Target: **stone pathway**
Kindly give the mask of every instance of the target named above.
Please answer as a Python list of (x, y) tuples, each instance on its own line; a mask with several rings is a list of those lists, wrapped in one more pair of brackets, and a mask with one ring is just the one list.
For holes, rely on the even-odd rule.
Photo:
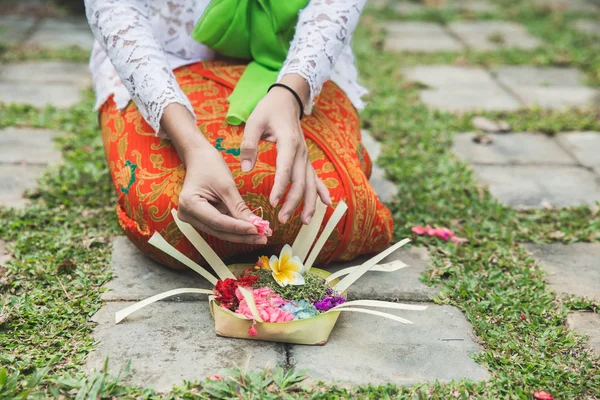
[(593, 205), (594, 201), (600, 201), (600, 176), (591, 171), (591, 167), (599, 166), (597, 157), (594, 157), (594, 148), (600, 148), (600, 133), (591, 132), (583, 133), (574, 132), (559, 135), (558, 140), (542, 134), (527, 133), (487, 134), (492, 141), (489, 145), (474, 142), (475, 133), (458, 134), (454, 140), (453, 152), (469, 163), (482, 184), (489, 186), (490, 192), (503, 203), (513, 207), (540, 207), (551, 205), (560, 207), (587, 204)]
[(425, 22), (390, 22), (384, 25), (387, 35), (384, 44), (384, 50), (394, 52), (422, 52), (433, 53), (445, 51), (450, 52), (459, 52), (464, 49), (463, 45), (446, 31), (441, 25), (435, 23)]
[(447, 0), (439, 2), (440, 4), (427, 5), (426, 2), (419, 2), (403, 0), (394, 2), (394, 6), (393, 7), (396, 12), (403, 14), (408, 14), (427, 11), (433, 9), (437, 9), (450, 10), (468, 13), (494, 13), (500, 10), (498, 6), (488, 1), (482, 0)]
[(538, 262), (547, 274), (546, 278), (549, 288), (560, 294), (576, 295), (600, 302), (600, 243), (574, 243), (569, 245), (559, 244), (525, 244), (526, 249)]
[[(436, 380), (447, 381), (464, 377), (475, 380), (488, 379), (488, 372), (473, 361), (470, 355), (480, 350), (472, 338), (471, 326), (460, 311), (454, 307), (430, 305), (427, 311), (397, 313), (413, 321), (415, 325), (403, 325), (362, 314), (341, 316), (328, 344), (314, 347), (278, 344), (217, 337), (205, 297), (191, 295), (157, 303), (140, 311), (118, 325), (114, 325), (114, 313), (136, 301), (166, 290), (182, 287), (211, 287), (194, 273), (169, 271), (146, 258), (123, 236), (114, 239), (112, 266), (115, 276), (109, 283), (102, 298), (108, 302), (92, 319), (98, 323), (93, 336), (100, 342), (87, 361), (87, 369), (100, 369), (108, 356), (111, 369), (116, 371), (131, 359), (133, 372), (132, 383), (150, 385), (161, 391), (169, 390), (173, 384), (181, 384), (184, 379), (199, 379), (237, 365), (251, 369), (263, 369), (267, 364), (310, 369), (311, 378), (348, 384), (385, 383), (408, 384)], [(420, 302), (427, 301), (438, 293), (437, 289), (426, 286), (419, 281), (419, 275), (428, 268), (427, 250), (413, 247), (393, 253), (385, 262), (400, 258), (411, 267), (392, 273), (368, 273), (348, 297)], [(350, 264), (336, 264), (330, 270), (335, 271)]]
[(94, 38), (84, 17), (76, 18), (38, 18), (33, 16), (15, 15), (4, 15), (0, 17), (0, 43), (3, 43), (15, 45), (19, 44), (30, 47), (32, 50), (39, 49), (48, 49), (79, 48), (85, 50), (91, 50)]
[(431, 108), (439, 110), (454, 112), (465, 112), (477, 110), (488, 111), (515, 111), (523, 106), (514, 95), (506, 90), (484, 69), (480, 67), (464, 67), (448, 65), (423, 65), (403, 69), (405, 78), (409, 81), (418, 82), (426, 86), (419, 94), (421, 101)]
[(580, 71), (570, 68), (518, 66), (500, 66), (490, 72), (480, 67), (443, 65), (423, 65), (403, 69), (405, 78), (409, 81), (418, 82), (426, 86), (420, 93), (420, 100), (433, 109), (455, 112), (490, 111), (511, 111), (528, 107), (539, 107), (553, 109), (562, 109), (572, 107), (591, 107), (600, 99), (600, 91), (582, 84), (583, 77)]
[(593, 35), (599, 37), (600, 37), (600, 25), (597, 21), (591, 20), (584, 20), (582, 19), (575, 22), (575, 28), (579, 31), (583, 33)]
[(0, 207), (8, 207), (23, 208), (29, 203), (23, 196), (25, 191), (35, 188), (37, 179), (49, 164), (57, 163), (60, 159), (60, 152), (54, 148), (52, 139), (59, 133), (49, 130), (26, 128), (7, 128), (0, 131), (0, 183)]
[(504, 48), (533, 49), (538, 47), (543, 44), (541, 40), (529, 34), (525, 28), (521, 25), (513, 22), (499, 21), (459, 21), (448, 24), (448, 30), (452, 33), (470, 49), (477, 51), (491, 51)]
[(570, 11), (590, 13), (596, 13), (600, 12), (600, 8), (590, 0), (533, 0), (534, 6), (540, 9), (544, 9), (554, 11)]
[[(549, 288), (559, 294), (580, 296), (600, 303), (600, 243), (574, 243), (569, 245), (557, 244), (528, 244), (524, 246), (532, 257), (536, 259), (546, 273), (546, 278)], [(600, 315), (593, 312), (575, 312), (569, 314), (567, 321), (569, 327), (579, 334), (588, 338), (587, 346), (600, 357)]]
[(59, 19), (53, 18), (47, 18), (38, 23), (24, 44), (38, 48), (57, 49), (73, 47), (77, 47), (86, 50), (91, 50), (94, 39), (93, 35), (86, 20), (82, 18), (63, 18)]
[(91, 86), (91, 79), (87, 63), (75, 63), (60, 61), (30, 61), (3, 65), (0, 71), (0, 103), (10, 103), (27, 104), (37, 107), (43, 107), (49, 105), (59, 108), (67, 108), (79, 103), (82, 99), (81, 91)]
[(542, 41), (528, 33), (522, 25), (513, 22), (497, 21), (457, 21), (446, 26), (431, 22), (391, 22), (384, 24), (384, 28), (387, 33), (383, 49), (394, 52), (460, 52), (467, 49), (475, 51), (491, 51), (506, 48), (533, 49), (543, 45)]

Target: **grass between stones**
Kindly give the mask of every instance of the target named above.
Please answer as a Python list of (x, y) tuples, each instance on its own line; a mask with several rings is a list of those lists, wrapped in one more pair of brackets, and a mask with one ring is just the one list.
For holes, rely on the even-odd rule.
[[(355, 46), (363, 81), (372, 91), (369, 106), (363, 114), (363, 125), (386, 144), (381, 163), (398, 186), (399, 197), (390, 205), (396, 222), (396, 239), (412, 235), (409, 228), (418, 224), (445, 225), (471, 241), (461, 246), (416, 238), (416, 243), (429, 246), (433, 265), (424, 280), (441, 285), (444, 289), (437, 302), (459, 306), (472, 324), (483, 350), (476, 360), (491, 371), (490, 382), (427, 383), (409, 388), (391, 386), (343, 388), (325, 386), (303, 387), (301, 372), (276, 370), (246, 374), (234, 370), (230, 380), (187, 382), (167, 395), (160, 395), (149, 389), (124, 386), (119, 377), (110, 377), (103, 372), (87, 376), (80, 370), (85, 356), (93, 347), (89, 319), (100, 306), (101, 285), (110, 278), (108, 238), (119, 232), (114, 216), (114, 197), (104, 159), (91, 93), (83, 103), (67, 111), (0, 105), (0, 126), (32, 126), (59, 129), (69, 134), (59, 141), (65, 161), (62, 166), (48, 172), (40, 181), (40, 189), (30, 194), (35, 205), (22, 211), (0, 210), (0, 237), (8, 242), (15, 257), (0, 272), (0, 398), (24, 397), (132, 398), (305, 398), (324, 399), (347, 398), (530, 398), (535, 390), (547, 390), (559, 398), (600, 398), (600, 360), (584, 350), (582, 339), (566, 328), (566, 314), (573, 309), (590, 309), (598, 312), (599, 305), (582, 298), (557, 298), (545, 287), (541, 270), (517, 243), (526, 241), (545, 242), (597, 241), (600, 224), (598, 206), (516, 212), (499, 204), (484, 190), (478, 188), (470, 170), (449, 153), (453, 134), (470, 130), (470, 115), (459, 116), (427, 110), (418, 100), (416, 87), (403, 81), (399, 70), (402, 66), (419, 63), (439, 63), (569, 65), (585, 70), (592, 84), (600, 84), (600, 44), (570, 29), (570, 20), (578, 15), (531, 11), (529, 2), (504, 1), (506, 17), (526, 24), (529, 29), (546, 40), (545, 49), (532, 52), (495, 52), (486, 54), (394, 55), (381, 52), (381, 33), (372, 17), (386, 14), (368, 10), (357, 33)], [(573, 130), (600, 130), (598, 118), (594, 111), (550, 112), (537, 110), (512, 113), (482, 113), (489, 117), (507, 119), (515, 131), (540, 131), (548, 133)], [(457, 17), (455, 13), (438, 12), (426, 18), (445, 21)]]

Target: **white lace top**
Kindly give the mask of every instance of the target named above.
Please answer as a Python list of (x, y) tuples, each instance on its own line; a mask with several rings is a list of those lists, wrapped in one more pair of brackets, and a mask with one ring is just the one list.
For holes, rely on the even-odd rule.
[[(199, 61), (214, 59), (214, 53), (208, 48), (194, 41), (191, 36), (195, 23), (199, 20), (210, 0), (85, 0), (88, 21), (96, 39), (91, 55), (90, 64), (96, 95), (96, 109), (112, 95), (118, 108), (124, 108), (132, 98), (147, 122), (158, 132), (163, 111), (167, 105), (174, 102), (184, 104), (193, 115), (193, 109), (188, 99), (178, 86), (172, 70), (178, 67)], [(361, 98), (367, 91), (358, 84), (358, 76), (350, 44), (352, 35), (366, 0), (310, 0), (306, 8), (300, 12), (295, 36), (280, 75), (298, 73), (309, 82), (311, 97), (304, 113), (310, 114), (314, 97), (318, 95), (324, 82), (331, 79), (344, 91), (355, 106), (360, 110), (364, 105)]]

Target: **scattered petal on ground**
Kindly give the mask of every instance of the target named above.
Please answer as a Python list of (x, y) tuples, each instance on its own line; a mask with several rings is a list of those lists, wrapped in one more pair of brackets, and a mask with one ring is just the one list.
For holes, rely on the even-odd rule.
[(534, 393), (534, 398), (537, 400), (554, 400), (554, 399), (553, 395), (547, 392), (541, 391), (537, 391), (535, 392)]

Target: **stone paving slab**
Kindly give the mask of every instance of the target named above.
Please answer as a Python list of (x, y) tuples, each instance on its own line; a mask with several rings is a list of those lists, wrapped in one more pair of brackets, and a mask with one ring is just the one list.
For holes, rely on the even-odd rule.
[(502, 88), (494, 84), (493, 86), (467, 87), (458, 87), (454, 89), (449, 87), (431, 90), (428, 89), (420, 91), (419, 96), (421, 101), (429, 107), (437, 110), (461, 113), (466, 112), (491, 111), (515, 111), (521, 108), (520, 104), (513, 96), (509, 94)]
[(426, 311), (414, 311), (394, 312), (412, 321), (414, 325), (400, 325), (396, 322), (369, 315), (349, 313), (342, 314), (327, 344), (323, 347), (303, 346), (292, 346), (291, 353), (292, 365), (298, 369), (310, 369), (312, 378), (328, 382), (335, 381), (345, 385), (382, 384), (390, 383), (400, 385), (413, 384), (438, 380), (444, 382), (465, 377), (474, 380), (485, 380), (489, 378), (488, 372), (472, 360), (471, 355), (479, 351), (478, 345), (473, 342), (471, 326), (461, 312), (455, 307), (431, 305)]
[[(139, 301), (159, 293), (173, 289), (190, 287), (195, 288), (212, 289), (210, 283), (193, 271), (174, 271), (158, 264), (147, 257), (124, 236), (120, 236), (113, 239), (113, 249), (111, 263), (114, 277), (105, 287), (109, 290), (101, 295), (104, 301)], [(170, 300), (195, 298), (193, 299), (207, 300), (205, 296), (187, 295), (182, 297), (172, 298)]]
[(93, 35), (85, 18), (73, 19), (75, 18), (63, 18), (59, 19), (53, 18), (46, 18), (38, 25), (31, 36), (26, 43), (28, 45), (38, 46), (42, 48), (56, 49), (70, 47), (77, 47), (88, 50), (91, 50), (94, 39)]
[(0, 206), (7, 207), (22, 208), (29, 204), (27, 200), (23, 198), (23, 194), (26, 190), (35, 188), (37, 180), (46, 167), (35, 165), (6, 165), (0, 164), (0, 189)]
[(522, 107), (516, 98), (501, 87), (491, 76), (487, 71), (479, 67), (464, 67), (448, 65), (423, 65), (402, 69), (407, 81), (419, 82), (429, 87), (419, 92), (421, 101), (431, 108), (441, 110), (453, 112), (484, 111), (513, 111)]
[(541, 40), (529, 34), (525, 28), (521, 25), (516, 23), (503, 21), (460, 21), (449, 23), (448, 29), (470, 48), (479, 51), (491, 51), (504, 48), (533, 49), (543, 44)]
[(204, 379), (208, 375), (222, 373), (226, 369), (238, 366), (250, 370), (263, 369), (268, 365), (274, 367), (285, 363), (285, 350), (282, 344), (217, 337), (215, 333), (214, 323), (210, 315), (207, 302), (159, 302), (145, 308), (132, 315), (118, 325), (114, 325), (114, 313), (132, 304), (125, 302), (109, 302), (92, 319), (98, 324), (92, 335), (99, 343), (87, 360), (86, 367), (88, 371), (101, 369), (108, 356), (110, 370), (116, 373), (130, 360), (132, 369), (130, 383), (153, 387), (159, 391), (169, 391), (174, 384), (181, 385), (184, 380)]
[(486, 135), (493, 141), (489, 144), (479, 144), (474, 141), (475, 133), (462, 133), (455, 136), (452, 151), (463, 159), (474, 164), (542, 164), (565, 165), (577, 165), (576, 161), (552, 138), (544, 134), (526, 133), (495, 134), (491, 133)]
[(588, 337), (587, 345), (596, 355), (600, 356), (600, 315), (593, 312), (573, 312), (568, 315), (567, 320), (569, 327), (577, 333)]
[(453, 51), (462, 51), (463, 47), (460, 43), (445, 31), (441, 25), (435, 23), (425, 22), (392, 22), (384, 25), (384, 29), (388, 32), (384, 44), (384, 50), (394, 52), (430, 52)]
[(528, 107), (538, 106), (543, 108), (558, 109), (570, 107), (588, 107), (600, 101), (600, 91), (586, 86), (581, 83), (583, 76), (581, 72), (572, 68), (546, 67), (520, 66), (504, 66), (493, 69), (498, 80), (508, 87)]
[(33, 27), (35, 23), (35, 18), (22, 16), (4, 15), (6, 16), (0, 16), (0, 43), (6, 43), (13, 44), (24, 40), (29, 32)]
[(407, 14), (426, 11), (434, 9), (455, 10), (460, 12), (483, 13), (493, 13), (499, 10), (496, 5), (484, 0), (446, 0), (439, 6), (427, 6), (421, 2), (407, 1), (398, 1), (394, 6), (395, 11), (402, 14)]
[(40, 83), (38, 84), (55, 83), (71, 84), (82, 88), (91, 86), (92, 82), (88, 64), (86, 63), (76, 63), (65, 61), (25, 61), (27, 62), (12, 63), (3, 65), (0, 71), (0, 82), (7, 82)]
[(535, 7), (545, 9), (549, 9), (555, 11), (578, 11), (590, 13), (596, 13), (600, 11), (600, 9), (588, 0), (534, 0), (533, 3)]
[(568, 132), (557, 135), (556, 140), (577, 159), (580, 164), (590, 168), (600, 168), (600, 132), (589, 132)]
[(577, 20), (574, 25), (577, 30), (581, 32), (586, 34), (590, 34), (596, 36), (600, 36), (600, 24), (598, 21), (590, 20)]
[(59, 150), (55, 148), (53, 140), (58, 134), (58, 132), (44, 129), (24, 128), (8, 128), (0, 130), (0, 163), (9, 164), (25, 163), (28, 164), (48, 164), (60, 162), (61, 154)]
[(0, 103), (10, 103), (27, 104), (37, 107), (50, 105), (60, 108), (70, 107), (81, 101), (81, 90), (91, 85), (90, 73), (86, 63), (74, 63), (59, 61), (41, 61), (37, 62), (24, 62), (4, 65), (0, 72)]
[(81, 101), (81, 96), (80, 89), (72, 85), (64, 84), (47, 83), (42, 85), (25, 83), (21, 82), (17, 83), (8, 83), (0, 81), (0, 103), (6, 103), (27, 104), (36, 107), (42, 107), (50, 105), (59, 108), (67, 108), (73, 106)]
[(476, 175), (482, 183), (488, 186), (491, 193), (501, 202), (511, 207), (524, 208), (541, 207), (548, 204), (558, 207), (574, 206), (584, 204), (593, 205), (596, 201), (600, 201), (600, 178), (593, 173), (581, 167), (569, 166), (543, 166), (527, 165), (519, 166), (497, 165), (473, 165), (472, 167)]
[(377, 160), (381, 152), (381, 146), (377, 140), (371, 136), (368, 132), (363, 130), (361, 131), (362, 143), (368, 152), (372, 162), (372, 172), (369, 181), (377, 194), (380, 200), (384, 202), (390, 202), (397, 195), (397, 188), (395, 184), (386, 178), (385, 170), (377, 165)]
[[(409, 247), (400, 249), (384, 259), (381, 263), (388, 263), (398, 259), (410, 266), (394, 272), (367, 272), (348, 292), (348, 298), (353, 299), (374, 299), (400, 301), (427, 301), (439, 293), (439, 288), (429, 287), (420, 281), (420, 276), (429, 269), (429, 256), (426, 248), (420, 247)], [(359, 265), (368, 259), (368, 256), (364, 256), (350, 262), (333, 264), (325, 268), (329, 271), (334, 272), (346, 267)]]
[[(212, 289), (211, 285), (196, 273), (189, 271), (173, 271), (158, 264), (146, 257), (124, 236), (120, 236), (113, 239), (112, 266), (114, 277), (105, 287), (109, 290), (101, 295), (104, 301), (138, 301), (168, 290), (187, 287)], [(399, 259), (410, 266), (392, 273), (374, 272), (366, 273), (354, 287), (350, 290), (349, 297), (355, 299), (380, 299), (410, 301), (425, 301), (438, 294), (439, 290), (421, 283), (419, 279), (420, 275), (429, 268), (429, 261), (427, 249), (419, 247), (401, 248), (386, 258), (382, 263), (390, 262)], [(363, 257), (352, 262), (342, 263), (334, 263), (324, 269), (334, 272), (346, 267), (358, 265), (369, 257)], [(207, 300), (206, 296), (190, 295), (183, 295), (169, 299), (171, 301), (184, 299), (203, 301)]]
[(419, 65), (402, 69), (406, 80), (419, 82), (433, 88), (448, 87), (453, 89), (465, 86), (494, 86), (495, 82), (488, 72), (484, 69), (480, 67), (466, 66), (442, 65)]
[(524, 246), (532, 257), (538, 261), (545, 272), (549, 288), (559, 293), (572, 294), (591, 299), (600, 302), (600, 243), (574, 243), (569, 245), (559, 244), (528, 244)]

